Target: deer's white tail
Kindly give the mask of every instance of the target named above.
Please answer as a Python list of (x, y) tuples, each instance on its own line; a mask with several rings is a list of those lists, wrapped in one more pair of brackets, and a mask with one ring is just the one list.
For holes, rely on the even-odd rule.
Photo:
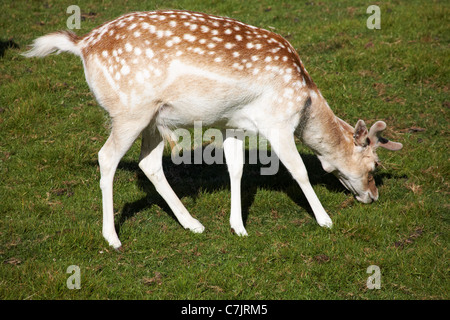
[(22, 54), (23, 56), (28, 57), (43, 57), (48, 55), (56, 51), (57, 55), (61, 52), (69, 52), (79, 56), (81, 56), (81, 52), (77, 45), (79, 39), (75, 33), (68, 31), (60, 31), (43, 36), (38, 38), (34, 41), (30, 50)]

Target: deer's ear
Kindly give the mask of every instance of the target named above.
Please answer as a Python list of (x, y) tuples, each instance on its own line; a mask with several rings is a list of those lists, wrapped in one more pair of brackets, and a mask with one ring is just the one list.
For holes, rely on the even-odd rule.
[(345, 130), (353, 134), (354, 132), (354, 128), (346, 122), (338, 117), (336, 117), (336, 118), (338, 122), (344, 130)]
[(395, 151), (401, 150), (403, 146), (401, 143), (390, 141), (387, 139), (381, 136), (382, 130), (383, 132), (386, 128), (386, 123), (382, 121), (378, 121), (370, 128), (369, 135), (369, 139), (371, 144), (374, 148), (381, 147), (382, 147), (388, 150)]
[(397, 151), (401, 149), (402, 149), (403, 145), (401, 143), (397, 142), (390, 141), (382, 137), (380, 137), (380, 139), (378, 141), (377, 146), (382, 147), (388, 150), (393, 151)]
[(357, 124), (356, 124), (354, 133), (353, 137), (354, 139), (355, 145), (363, 147), (367, 146), (370, 142), (368, 138), (368, 130), (363, 120), (358, 120)]

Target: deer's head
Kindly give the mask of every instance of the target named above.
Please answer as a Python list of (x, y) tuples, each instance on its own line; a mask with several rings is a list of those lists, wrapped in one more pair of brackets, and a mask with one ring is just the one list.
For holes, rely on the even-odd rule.
[(379, 160), (375, 150), (380, 147), (393, 151), (400, 150), (403, 146), (401, 143), (390, 141), (380, 135), (386, 129), (386, 123), (382, 121), (378, 121), (368, 130), (363, 120), (359, 120), (354, 128), (343, 121), (339, 119), (343, 129), (352, 134), (352, 142), (347, 149), (346, 156), (338, 159), (331, 165), (325, 163), (324, 169), (329, 172), (333, 172), (344, 186), (353, 193), (358, 201), (365, 203), (370, 203), (378, 199), (378, 192), (373, 175), (373, 173), (379, 164)]

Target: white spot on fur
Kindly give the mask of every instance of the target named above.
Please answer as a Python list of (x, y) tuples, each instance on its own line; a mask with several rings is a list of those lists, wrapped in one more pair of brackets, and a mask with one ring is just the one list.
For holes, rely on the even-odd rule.
[(239, 70), (243, 70), (244, 68), (244, 66), (238, 63), (234, 63), (232, 66), (232, 67), (237, 69)]
[(226, 49), (232, 49), (235, 45), (236, 44), (230, 43), (226, 43), (225, 46)]
[(156, 27), (153, 25), (148, 24), (148, 23), (145, 22), (141, 24), (142, 29), (146, 30), (148, 29), (151, 33), (155, 33), (156, 31)]
[(291, 99), (293, 95), (294, 91), (292, 88), (288, 87), (289, 88), (285, 88), (283, 96), (285, 98)]
[(196, 47), (197, 48), (194, 48), (193, 52), (201, 54), (204, 54), (205, 51), (200, 48)]
[(148, 58), (152, 58), (154, 57), (154, 53), (151, 49), (147, 48), (145, 51), (145, 53)]
[(130, 67), (129, 69), (128, 65), (123, 65), (123, 66), (120, 71), (122, 75), (126, 75), (130, 73)]
[(144, 83), (144, 76), (142, 72), (140, 71), (139, 70), (136, 74), (136, 81), (139, 83)]
[(190, 42), (194, 42), (196, 39), (196, 37), (192, 35), (188, 34), (184, 34), (183, 39), (188, 41)]

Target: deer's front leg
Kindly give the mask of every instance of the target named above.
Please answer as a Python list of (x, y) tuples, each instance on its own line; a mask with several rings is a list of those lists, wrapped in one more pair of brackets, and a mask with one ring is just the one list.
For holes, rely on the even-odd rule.
[(306, 168), (296, 147), (293, 135), (291, 132), (280, 132), (280, 130), (274, 131), (272, 129), (272, 132), (266, 135), (272, 147), (282, 162), (289, 171), (300, 186), (312, 209), (315, 216), (316, 220), (320, 226), (331, 228), (332, 226), (332, 221), (324, 209), (313, 189), (309, 181), (309, 180)]
[(247, 232), (243, 224), (241, 208), (241, 179), (243, 171), (244, 157), (243, 140), (236, 137), (227, 137), (223, 143), (224, 152), (230, 177), (231, 201), (230, 226), (238, 236), (248, 236)]

